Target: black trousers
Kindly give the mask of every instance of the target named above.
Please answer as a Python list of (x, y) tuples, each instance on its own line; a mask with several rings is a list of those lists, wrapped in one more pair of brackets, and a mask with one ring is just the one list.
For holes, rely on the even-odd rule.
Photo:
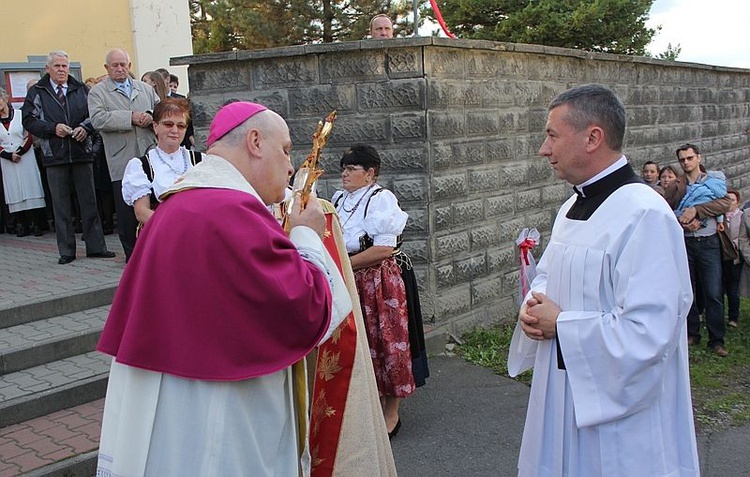
[(106, 246), (98, 213), (94, 187), (92, 163), (76, 163), (45, 167), (52, 200), (56, 236), (60, 256), (76, 256), (76, 240), (72, 218), (71, 192), (75, 190), (80, 208), (81, 220), (87, 253), (100, 253), (106, 250)]
[(125, 254), (126, 262), (129, 260), (134, 248), (136, 239), (136, 230), (138, 223), (134, 212), (134, 208), (125, 203), (122, 194), (122, 180), (112, 182), (117, 222), (118, 234)]

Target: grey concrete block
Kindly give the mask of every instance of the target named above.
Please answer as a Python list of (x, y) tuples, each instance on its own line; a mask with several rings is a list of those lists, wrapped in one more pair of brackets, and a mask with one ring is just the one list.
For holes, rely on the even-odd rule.
[(461, 259), (454, 260), (454, 267), (456, 278), (459, 283), (469, 282), (475, 278), (486, 275), (486, 267), (487, 263), (486, 256), (484, 253), (477, 255)]
[(466, 116), (466, 134), (471, 135), (492, 136), (498, 134), (504, 130), (503, 126), (503, 113), (498, 118), (498, 112), (495, 110), (483, 110), (481, 111), (467, 111)]
[(445, 175), (447, 176), (434, 177), (432, 182), (433, 190), (433, 198), (436, 200), (440, 200), (463, 196), (467, 190), (467, 178), (465, 173), (457, 173), (459, 174)]
[(393, 179), (393, 192), (402, 202), (417, 202), (422, 203), (426, 197), (427, 192), (427, 188), (422, 177), (409, 177), (402, 179)]
[(520, 267), (520, 264), (518, 254), (519, 253), (514, 241), (506, 240), (500, 243), (502, 248), (491, 249), (487, 251), (488, 269), (488, 273), (496, 273), (511, 269), (515, 267)]
[(428, 159), (428, 151), (425, 146), (413, 147), (402, 147), (390, 149), (385, 149), (377, 148), (381, 159), (381, 171), (394, 172), (404, 171), (415, 172), (423, 172), (427, 170)]
[(357, 103), (360, 111), (364, 112), (373, 110), (389, 112), (401, 110), (420, 111), (424, 109), (426, 105), (425, 81), (421, 79), (408, 79), (404, 80), (393, 80), (386, 82), (374, 82), (357, 85)]
[(523, 211), (531, 209), (536, 209), (540, 207), (541, 203), (541, 189), (531, 189), (533, 190), (520, 191), (516, 192), (516, 211)]
[(464, 284), (441, 292), (436, 301), (436, 323), (448, 321), (453, 317), (469, 311), (471, 308), (471, 292), (469, 284)]
[(425, 61), (425, 74), (429, 77), (446, 77), (459, 78), (463, 79), (465, 74), (465, 62), (464, 51), (457, 48), (442, 48), (428, 47), (424, 49)]
[(387, 50), (387, 71), (389, 78), (393, 79), (402, 78), (419, 78), (423, 77), (423, 58), (422, 49), (418, 48), (400, 48), (396, 49), (391, 49)]
[(480, 198), (475, 200), (465, 201), (458, 201), (453, 203), (455, 224), (462, 224), (467, 227), (475, 224), (480, 221), (482, 221), (484, 217), (483, 202)]
[(301, 86), (306, 85), (311, 86), (319, 82), (317, 57), (312, 56), (303, 56), (272, 58), (253, 61), (250, 68), (254, 87), (257, 89), (265, 89), (269, 88)]
[(507, 80), (501, 80), (488, 80), (480, 83), (481, 93), (481, 107), (486, 108), (494, 107), (503, 108), (511, 107), (515, 104), (516, 96), (516, 87), (515, 83)]
[(448, 229), (452, 227), (454, 222), (453, 219), (453, 207), (450, 205), (446, 206), (440, 207), (435, 207), (434, 211), (435, 213), (434, 226), (435, 224), (435, 231), (440, 231)]
[(490, 196), (485, 198), (485, 215), (487, 218), (500, 216), (512, 213), (514, 209), (515, 200), (512, 193), (506, 194), (495, 196)]
[[(337, 110), (339, 113), (356, 112), (356, 94), (354, 85), (334, 85), (309, 86), (304, 88), (294, 88), (288, 90), (289, 104), (292, 117), (297, 117), (312, 116), (316, 118), (321, 119), (328, 115), (332, 110)], [(334, 130), (338, 125), (334, 122)]]
[(448, 168), (452, 164), (453, 158), (453, 154), (452, 147), (448, 144), (437, 144), (431, 147), (431, 160), (432, 166), (436, 169), (443, 169)]
[(512, 164), (504, 165), (501, 167), (500, 186), (520, 187), (519, 186), (527, 185), (530, 166), (524, 163)]
[(500, 182), (500, 173), (498, 169), (493, 167), (491, 168), (473, 169), (469, 170), (468, 185), (468, 190), (473, 193), (480, 192), (487, 192), (496, 190), (499, 186)]
[(191, 87), (203, 91), (233, 89), (252, 89), (251, 81), (248, 69), (244, 63), (229, 63), (219, 66), (205, 66), (191, 67), (189, 70), (189, 79)]
[(424, 115), (413, 113), (411, 114), (400, 114), (391, 116), (391, 136), (394, 142), (406, 142), (417, 139), (417, 140), (426, 138), (426, 127)]
[(441, 260), (455, 257), (458, 253), (467, 252), (470, 250), (470, 242), (469, 233), (465, 231), (459, 232), (435, 237), (436, 259)]
[(498, 229), (497, 225), (493, 223), (488, 225), (473, 227), (470, 230), (471, 246), (472, 251), (485, 250), (497, 244), (498, 240)]
[(428, 214), (425, 209), (414, 209), (402, 207), (409, 216), (404, 232), (411, 236), (418, 235), (423, 236), (429, 233), (429, 225)]
[(483, 164), (484, 160), (484, 145), (480, 142), (471, 142), (467, 143), (460, 143), (452, 145), (453, 155), (453, 165), (457, 166)]
[(454, 112), (427, 112), (427, 120), (429, 125), (428, 134), (428, 138), (444, 138), (461, 137), (465, 134), (466, 127), (463, 114)]
[(411, 259), (415, 263), (426, 263), (429, 261), (430, 257), (428, 241), (425, 239), (411, 239), (403, 241), (401, 248)]
[(320, 73), (320, 78), (321, 82), (331, 82), (373, 80), (381, 80), (386, 79), (385, 57), (385, 50), (371, 50), (369, 51), (352, 51), (323, 55), (319, 57)]
[(472, 305), (475, 306), (491, 300), (495, 300), (501, 296), (502, 296), (502, 279), (498, 277), (479, 279), (472, 282), (471, 290), (472, 292)]
[(440, 288), (447, 288), (455, 284), (457, 280), (452, 261), (443, 265), (437, 265), (435, 268), (436, 271), (437, 285)]
[(508, 138), (506, 139), (498, 139), (489, 141), (486, 143), (487, 159), (496, 163), (501, 161), (510, 159), (515, 157), (515, 145), (513, 139)]

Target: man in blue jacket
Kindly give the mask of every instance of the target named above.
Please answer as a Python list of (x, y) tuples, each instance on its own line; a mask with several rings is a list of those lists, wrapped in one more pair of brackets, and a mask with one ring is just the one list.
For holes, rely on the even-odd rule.
[(87, 257), (111, 258), (116, 255), (107, 249), (98, 215), (93, 176), (93, 159), (90, 134), (94, 132), (89, 117), (86, 86), (69, 74), (69, 56), (63, 51), (53, 51), (48, 55), (45, 75), (28, 92), (22, 108), (23, 127), (40, 140), (44, 164), (50, 188), (58, 247), (60, 255), (58, 264), (67, 264), (76, 259), (76, 240), (72, 219), (71, 194), (74, 186), (79, 203)]

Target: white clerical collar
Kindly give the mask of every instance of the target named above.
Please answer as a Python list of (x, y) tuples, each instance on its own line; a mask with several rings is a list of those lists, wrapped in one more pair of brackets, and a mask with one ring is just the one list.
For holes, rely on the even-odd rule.
[(583, 191), (584, 187), (593, 183), (619, 169), (627, 164), (627, 159), (623, 154), (619, 159), (599, 173), (583, 183), (575, 186), (575, 187), (583, 197), (584, 196)]

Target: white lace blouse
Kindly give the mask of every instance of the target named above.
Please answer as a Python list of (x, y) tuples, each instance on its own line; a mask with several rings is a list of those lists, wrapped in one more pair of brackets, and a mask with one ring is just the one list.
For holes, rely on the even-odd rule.
[(189, 152), (183, 146), (170, 155), (157, 147), (149, 151), (149, 161), (153, 170), (154, 181), (149, 181), (139, 157), (131, 159), (126, 166), (122, 182), (122, 191), (124, 202), (131, 206), (140, 198), (151, 194), (152, 188), (157, 198), (181, 176), (192, 167)]
[(398, 200), (392, 192), (386, 189), (379, 192), (370, 199), (368, 204), (368, 200), (376, 190), (382, 189), (378, 184), (371, 186), (363, 187), (351, 193), (344, 191), (337, 191), (332, 198), (332, 202), (336, 207), (343, 229), (343, 235), (348, 253), (355, 253), (360, 252), (360, 239), (365, 233), (372, 238), (374, 246), (390, 246), (395, 247), (397, 236), (403, 232), (408, 216), (398, 205)]

